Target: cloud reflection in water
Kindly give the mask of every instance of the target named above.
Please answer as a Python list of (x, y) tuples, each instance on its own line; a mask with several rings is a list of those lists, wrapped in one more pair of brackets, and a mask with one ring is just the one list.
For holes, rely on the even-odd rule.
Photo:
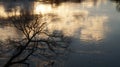
[[(6, 12), (6, 10), (4, 6), (0, 4), (0, 19), (2, 17), (3, 18), (7, 18), (8, 16), (12, 16), (16, 15), (16, 16), (20, 15), (20, 7), (16, 7), (15, 9), (10, 9), (10, 12)], [(9, 9), (8, 8), (8, 10), (9, 10)]]
[[(58, 14), (59, 18), (60, 16), (61, 21), (57, 21), (59, 22), (49, 24), (48, 29), (50, 29), (55, 30), (53, 29), (61, 30), (63, 31), (65, 35), (70, 36), (77, 37), (78, 39), (78, 36), (81, 40), (86, 41), (98, 41), (104, 38), (105, 36), (105, 28), (106, 30), (105, 22), (106, 22), (108, 17), (104, 15), (98, 16), (100, 15), (97, 15), (91, 16), (89, 11), (87, 10), (81, 9), (83, 10), (79, 9), (74, 9), (78, 7), (73, 6), (70, 5), (72, 4), (64, 4), (60, 6), (59, 5), (58, 9), (55, 10), (54, 13)], [(77, 6), (79, 7), (81, 6)]]
[[(34, 13), (36, 14), (40, 14), (40, 13), (44, 14), (45, 18), (46, 16), (46, 21), (50, 22), (51, 23), (47, 26), (49, 30), (62, 30), (65, 35), (68, 36), (72, 36), (76, 38), (80, 38), (78, 39), (85, 41), (89, 41), (93, 40), (94, 41), (98, 41), (104, 38), (105, 37), (104, 33), (105, 35), (105, 22), (106, 22), (108, 17), (104, 15), (98, 16), (100, 15), (96, 15), (92, 16), (89, 14), (91, 14), (89, 10), (85, 9), (84, 8), (88, 6), (90, 5), (92, 1), (90, 2), (85, 2), (88, 4), (82, 4), (82, 5), (78, 3), (79, 4), (71, 3), (64, 3), (59, 6), (55, 8), (52, 8), (52, 6), (48, 4), (47, 5), (36, 2), (34, 4)], [(7, 17), (7, 13), (5, 13), (5, 9), (0, 5), (1, 10), (0, 13), (1, 13), (0, 16)], [(18, 9), (17, 12), (18, 15), (20, 10), (20, 9)], [(11, 14), (13, 14), (12, 11)], [(102, 1), (97, 1), (100, 2)], [(93, 2), (92, 4), (94, 4)], [(83, 8), (81, 8), (82, 6)], [(2, 14), (4, 15), (1, 15)]]

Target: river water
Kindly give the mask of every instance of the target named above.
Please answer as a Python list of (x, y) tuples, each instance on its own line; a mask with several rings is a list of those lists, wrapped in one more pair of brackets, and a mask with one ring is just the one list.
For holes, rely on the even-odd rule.
[[(12, 8), (16, 8), (16, 14), (19, 15), (20, 8), (22, 9), (26, 9), (35, 13), (36, 14), (43, 14), (45, 17), (48, 13), (47, 18), (44, 19), (48, 22), (50, 22), (52, 23), (48, 25), (48, 29), (51, 30), (59, 30), (63, 31), (64, 35), (72, 37), (71, 49), (73, 49), (73, 52), (69, 54), (67, 61), (66, 59), (64, 65), (66, 67), (120, 67), (120, 52), (119, 54), (120, 48), (120, 15), (119, 10), (118, 12), (116, 8), (117, 4), (116, 3), (108, 0), (87, 0), (80, 3), (76, 3), (70, 2), (62, 3), (59, 5), (55, 7), (54, 7), (49, 4), (44, 4), (37, 2), (32, 3), (28, 3), (27, 7), (24, 6), (27, 6), (23, 3), (16, 3), (12, 6), (17, 5), (16, 7), (9, 6), (11, 4), (7, 4), (7, 6), (5, 7), (3, 6), (6, 4), (1, 3), (0, 8), (0, 16), (6, 18), (7, 18), (7, 12), (5, 8)], [(21, 37), (16, 30), (8, 25), (4, 26), (0, 26), (0, 40), (4, 41), (5, 40), (8, 38), (13, 38), (17, 37), (17, 38)], [(14, 15), (14, 12), (11, 11), (10, 14)], [(28, 5), (31, 6), (32, 4), (32, 7), (28, 8)], [(53, 16), (48, 16), (48, 15), (52, 15)], [(0, 22), (1, 24), (2, 22), (2, 21)], [(34, 8), (33, 6), (34, 4)]]

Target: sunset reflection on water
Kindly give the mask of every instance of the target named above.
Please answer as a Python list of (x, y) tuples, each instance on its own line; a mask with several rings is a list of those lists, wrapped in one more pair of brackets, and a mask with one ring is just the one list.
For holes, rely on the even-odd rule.
[[(86, 7), (90, 6), (91, 4), (94, 5), (94, 2), (90, 1), (90, 2), (85, 1), (87, 2), (83, 2), (85, 3), (81, 5), (81, 4), (67, 3), (63, 3), (59, 6), (55, 8), (51, 8), (53, 7), (49, 4), (43, 4), (38, 2), (34, 2), (34, 11), (33, 9), (34, 14), (43, 14), (48, 22), (50, 22), (47, 27), (48, 29), (52, 31), (55, 30), (59, 30), (63, 31), (63, 33), (67, 36), (72, 36), (76, 38), (76, 37), (84, 41), (98, 41), (104, 38), (105, 36), (105, 22), (106, 22), (108, 17), (105, 15), (91, 15), (91, 12), (89, 10), (83, 9)], [(1, 4), (0, 6), (0, 10), (1, 8), (0, 15), (2, 17), (8, 18), (6, 17), (8, 17), (8, 13), (6, 12), (4, 7)], [(13, 12), (9, 12), (9, 16), (19, 15), (20, 13), (21, 8), (18, 7), (15, 14), (14, 9)], [(50, 15), (52, 16), (48, 16), (47, 14), (52, 14)], [(54, 18), (52, 15), (56, 15)], [(101, 1), (97, 1), (100, 3), (101, 3)], [(5, 33), (6, 35), (10, 33)], [(3, 35), (1, 34), (0, 34), (1, 37)], [(13, 34), (16, 35), (18, 34)], [(5, 31), (4, 29), (3, 31)], [(80, 8), (81, 7), (83, 8)], [(8, 36), (9, 38), (9, 35)]]
[(4, 6), (0, 4), (0, 17), (7, 18), (10, 16), (16, 16), (14, 15), (19, 16), (20, 14), (20, 8), (18, 7), (14, 9), (10, 9), (11, 11), (10, 12), (6, 12), (6, 10)]
[[(112, 67), (117, 66), (115, 67), (120, 67), (120, 63), (119, 65), (120, 60), (119, 57), (120, 55), (118, 51), (120, 51), (120, 44), (119, 46), (120, 40), (120, 18), (119, 20), (120, 14), (119, 7), (120, 1), (116, 0), (84, 0), (78, 3), (72, 1), (77, 1), (75, 0), (70, 0), (70, 2), (61, 2), (63, 1), (61, 0), (58, 1), (62, 1), (58, 4), (60, 5), (54, 5), (54, 6), (50, 4), (41, 2), (32, 2), (28, 3), (30, 7), (26, 6), (25, 7), (26, 3), (16, 3), (19, 4), (15, 7), (10, 7), (12, 9), (7, 9), (10, 8), (4, 4), (0, 3), (0, 41), (2, 41), (7, 42), (9, 38), (15, 40), (24, 38), (24, 35), (17, 29), (9, 25), (9, 23), (7, 26), (6, 22), (8, 23), (5, 18), (8, 18), (8, 16), (12, 16), (16, 15), (19, 16), (21, 11), (27, 10), (33, 14), (38, 15), (40, 15), (40, 20), (47, 23), (46, 26), (45, 31), (49, 32), (51, 34), (59, 34), (57, 33), (64, 34), (66, 38), (67, 37), (70, 38), (70, 47), (69, 46), (68, 50), (70, 49), (70, 54), (67, 54), (70, 56), (65, 56), (70, 59), (68, 59), (64, 58), (65, 66), (61, 66), (63, 67), (77, 67), (75, 66), (82, 67)], [(40, 60), (38, 58), (34, 59), (33, 57), (33, 61), (37, 62), (36, 66), (32, 66), (32, 67), (36, 67), (38, 64), (38, 67), (42, 64)], [(48, 37), (43, 34), (39, 35), (35, 37), (45, 38), (44, 39)], [(48, 64), (49, 63), (45, 61), (43, 65), (46, 64)], [(60, 65), (62, 64), (61, 62), (58, 62), (58, 64), (60, 63)], [(61, 56), (60, 58), (56, 58), (61, 60)], [(56, 66), (54, 66), (52, 67), (57, 67), (57, 63)], [(13, 2), (13, 6), (15, 6)], [(54, 39), (58, 40), (57, 38)], [(62, 36), (60, 37), (65, 37), (63, 36)], [(116, 1), (114, 2), (111, 1)]]
[(50, 4), (45, 4), (47, 5), (42, 4), (39, 2), (35, 2), (34, 5), (34, 12), (35, 14), (39, 14), (42, 13), (43, 14), (48, 13), (52, 11), (52, 8)]
[[(107, 25), (106, 27), (105, 24), (106, 24), (108, 17), (105, 15), (99, 15), (101, 16), (97, 15), (89, 15), (91, 14), (88, 10), (80, 9), (76, 9), (80, 7), (81, 6), (77, 6), (76, 8), (75, 4), (73, 7), (73, 4), (68, 4), (70, 3), (66, 4), (68, 5), (64, 4), (58, 7), (58, 9), (57, 9), (53, 12), (59, 15), (57, 16), (59, 16), (61, 20), (56, 22), (54, 22), (50, 24), (49, 23), (48, 29), (52, 29), (52, 30), (56, 29), (58, 30), (62, 30), (66, 36), (72, 36), (76, 38), (77, 37), (78, 39), (78, 35), (80, 39), (84, 41), (97, 41), (101, 40), (105, 38), (105, 33)], [(78, 5), (77, 3), (76, 5)]]

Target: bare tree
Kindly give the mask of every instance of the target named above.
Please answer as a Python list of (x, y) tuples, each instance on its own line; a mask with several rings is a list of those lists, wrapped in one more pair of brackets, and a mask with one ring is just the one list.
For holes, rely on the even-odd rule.
[[(15, 64), (24, 64), (28, 66), (29, 67), (29, 63), (25, 62), (32, 56), (39, 56), (39, 55), (44, 57), (49, 58), (59, 55), (64, 54), (65, 49), (67, 49), (69, 45), (68, 46), (69, 41), (67, 37), (65, 37), (61, 31), (57, 31), (57, 30), (53, 32), (49, 32), (46, 28), (46, 26), (47, 22), (44, 22), (42, 18), (44, 17), (40, 14), (41, 15), (34, 15), (26, 13), (22, 13), (20, 16), (16, 16), (12, 17), (9, 18), (11, 22), (12, 22), (16, 29), (20, 31), (23, 35), (22, 39), (18, 40), (14, 40), (14, 42), (13, 40), (15, 48), (13, 53), (9, 60), (7, 62), (4, 66), (5, 67), (9, 67)], [(19, 59), (19, 60), (17, 59), (18, 57)], [(51, 64), (53, 64), (52, 62)]]

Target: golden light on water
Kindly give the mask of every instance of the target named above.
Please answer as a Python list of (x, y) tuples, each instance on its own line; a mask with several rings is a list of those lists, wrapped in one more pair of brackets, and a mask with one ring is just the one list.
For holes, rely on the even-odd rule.
[(104, 25), (107, 19), (107, 17), (105, 16), (98, 16), (94, 17), (90, 17), (87, 21), (86, 23), (85, 21), (85, 25), (84, 23), (83, 28), (80, 33), (81, 33), (80, 38), (80, 39), (85, 41), (86, 40), (93, 40), (98, 41), (104, 38), (105, 34), (105, 30), (106, 26)]
[(12, 11), (11, 12), (7, 12), (5, 8), (4, 9), (3, 5), (0, 5), (0, 17), (4, 18), (8, 18), (10, 16), (15, 16), (16, 14), (16, 16), (20, 15), (20, 8), (18, 7), (15, 9), (17, 10), (11, 9)]
[(7, 16), (7, 15), (3, 6), (1, 4), (0, 6), (0, 17), (2, 17), (6, 18)]
[(40, 13), (44, 14), (50, 12), (52, 10), (52, 6), (51, 8), (50, 4), (47, 4), (45, 5), (38, 2), (35, 2), (34, 5), (34, 13), (36, 14), (40, 14)]
[[(106, 22), (108, 17), (104, 15), (98, 16), (100, 15), (89, 15), (91, 14), (90, 11), (83, 8), (79, 8), (82, 6), (83, 6), (85, 5), (78, 4), (68, 3), (62, 4), (56, 8), (52, 8), (49, 4), (42, 4), (38, 2), (34, 2), (34, 14), (38, 14), (42, 13), (43, 14), (47, 14), (51, 13), (51, 18), (50, 16), (45, 19), (49, 22), (51, 23), (47, 26), (48, 29), (52, 31), (55, 30), (59, 30), (63, 31), (63, 33), (67, 36), (71, 36), (76, 37), (84, 41), (89, 41), (93, 40), (94, 41), (98, 41), (105, 38), (105, 22)], [(7, 12), (5, 12), (5, 10), (3, 6), (0, 6), (1, 11), (0, 12), (0, 16), (7, 17)], [(18, 8), (16, 13), (18, 16), (20, 13), (20, 8)], [(10, 12), (9, 14), (11, 15), (15, 14), (14, 12)], [(90, 3), (91, 5), (91, 2)], [(56, 16), (53, 16), (54, 15)]]
[(15, 38), (13, 37), (17, 38), (19, 36), (15, 34), (19, 34), (15, 31), (15, 28), (11, 27), (7, 26), (9, 27), (0, 28), (0, 38), (1, 36), (0, 40), (1, 42), (1, 40), (4, 41), (7, 39), (11, 38)]
[(105, 3), (104, 4), (108, 1), (106, 0), (86, 0), (80, 4), (84, 6), (82, 7), (92, 8), (90, 7), (97, 6), (98, 7), (101, 3)]
[(56, 22), (49, 24), (48, 29), (54, 30), (58, 29), (56, 30), (62, 30), (65, 35), (68, 36), (73, 36), (78, 38), (78, 36), (80, 40), (81, 39), (83, 41), (97, 41), (101, 40), (105, 38), (105, 31), (107, 26), (105, 26), (105, 25), (107, 21), (108, 17), (104, 15), (101, 16), (97, 15), (92, 16), (88, 15), (91, 13), (87, 10), (81, 9), (77, 10), (79, 9), (74, 9), (78, 7), (74, 6), (72, 5), (74, 4), (63, 4), (54, 11), (55, 12), (58, 14), (61, 19), (61, 21)]
[[(54, 23), (49, 24), (48, 29), (53, 30), (59, 30), (63, 31), (63, 33), (67, 36), (73, 36), (82, 40), (83, 41), (97, 41), (101, 40), (105, 38), (105, 28), (106, 30), (105, 22), (107, 21), (107, 17), (105, 16), (94, 16), (96, 17), (89, 16), (91, 17), (86, 16), (84, 21), (84, 19), (80, 19), (79, 17), (79, 20), (77, 19), (72, 18), (74, 19), (70, 18), (68, 18), (71, 20), (67, 21), (64, 20), (59, 23), (60, 22)], [(68, 19), (67, 17), (64, 19)]]

